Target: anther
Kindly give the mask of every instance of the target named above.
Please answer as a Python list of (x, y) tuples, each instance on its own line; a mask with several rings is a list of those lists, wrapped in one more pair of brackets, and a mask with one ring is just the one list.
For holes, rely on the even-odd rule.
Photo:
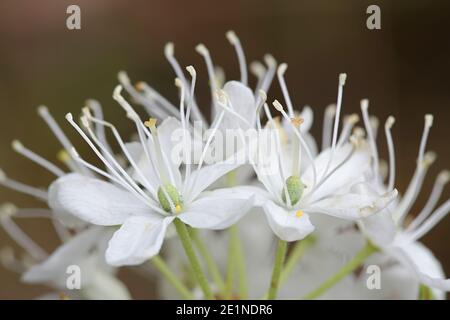
[(174, 44), (171, 42), (169, 42), (165, 45), (164, 50), (165, 56), (168, 58), (173, 56), (174, 54)]

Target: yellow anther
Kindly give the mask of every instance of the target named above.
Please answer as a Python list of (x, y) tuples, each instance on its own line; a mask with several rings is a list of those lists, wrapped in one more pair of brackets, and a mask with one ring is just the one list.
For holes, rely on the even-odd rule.
[(296, 117), (291, 119), (291, 123), (297, 128), (304, 122), (304, 119), (300, 117)]
[(299, 211), (296, 211), (295, 215), (297, 215), (295, 216), (299, 218), (303, 216), (303, 212), (301, 210), (297, 210)]
[(65, 164), (69, 162), (70, 161), (70, 157), (67, 151), (63, 149), (57, 153), (57, 159), (61, 162)]
[(145, 83), (141, 81), (142, 82), (138, 82), (135, 84), (135, 88), (139, 91), (144, 91), (146, 85)]
[(155, 118), (150, 118), (149, 120), (144, 122), (144, 125), (149, 128), (151, 128), (151, 129), (156, 127), (157, 119)]
[(177, 204), (175, 207), (175, 211), (177, 214), (181, 212), (182, 210), (182, 208), (180, 204)]

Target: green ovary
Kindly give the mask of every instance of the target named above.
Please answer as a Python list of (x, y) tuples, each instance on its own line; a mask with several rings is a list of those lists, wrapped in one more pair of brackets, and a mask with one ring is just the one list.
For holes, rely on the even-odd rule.
[[(296, 176), (290, 176), (290, 177), (286, 179), (285, 188), (287, 188), (287, 193), (288, 193), (291, 204), (292, 205), (293, 205), (297, 204), (301, 197), (303, 193), (304, 187), (304, 185), (301, 180), (300, 177)], [(286, 197), (285, 189), (283, 189), (282, 194), (282, 199), (285, 203), (287, 202)]]
[(166, 193), (170, 198), (170, 199), (175, 207), (175, 210), (177, 213), (181, 211), (182, 207), (182, 202), (183, 204), (182, 198), (178, 191), (174, 186), (170, 184), (163, 185), (166, 192), (165, 193), (162, 187), (161, 186), (158, 190), (157, 196), (158, 194), (158, 199), (163, 209), (167, 212), (172, 212), (169, 199), (166, 197)]

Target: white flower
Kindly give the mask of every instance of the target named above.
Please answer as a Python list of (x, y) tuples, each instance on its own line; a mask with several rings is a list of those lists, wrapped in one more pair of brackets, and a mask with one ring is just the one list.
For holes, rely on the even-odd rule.
[[(89, 176), (93, 175), (71, 157), (68, 153), (73, 147), (72, 143), (69, 140), (45, 106), (40, 106), (37, 111), (41, 117), (46, 123), (63, 148), (58, 155), (58, 159), (67, 166), (70, 171)], [(0, 168), (0, 185), (25, 194), (32, 196), (48, 205), (49, 196), (48, 191), (28, 185), (10, 178)], [(45, 169), (58, 178), (68, 174), (54, 164), (26, 147), (19, 140), (14, 140), (12, 143), (13, 150)], [(80, 228), (85, 227), (85, 223), (68, 212), (64, 210), (53, 210), (53, 214), (67, 227), (72, 228)], [(101, 119), (103, 116), (102, 110), (98, 102), (94, 100), (88, 100), (87, 104), (97, 117)], [(106, 140), (103, 128), (97, 125), (96, 130), (100, 140), (106, 144)]]
[[(410, 212), (420, 190), (428, 168), (434, 162), (435, 156), (432, 152), (425, 152), (427, 139), (433, 120), (432, 115), (426, 115), (424, 131), (421, 140), (417, 162), (416, 170), (406, 191), (403, 196), (389, 206), (379, 214), (366, 219), (360, 223), (362, 230), (366, 236), (386, 254), (409, 270), (416, 278), (418, 282), (433, 288), (436, 296), (443, 297), (439, 290), (450, 291), (450, 279), (444, 279), (444, 274), (440, 264), (428, 248), (419, 242), (420, 238), (430, 231), (437, 223), (447, 215), (450, 210), (450, 200), (445, 201), (439, 208), (435, 209), (445, 184), (449, 181), (450, 175), (448, 171), (441, 172), (437, 178), (431, 195), (422, 211), (407, 225), (404, 220)], [(389, 117), (385, 125), (385, 131), (387, 139), (389, 152), (389, 178), (386, 186), (382, 181), (378, 165), (379, 161), (374, 132), (368, 124), (368, 103), (365, 99), (361, 104), (374, 160), (374, 165), (372, 169), (372, 175), (368, 178), (370, 184), (360, 186), (359, 192), (372, 195), (382, 193), (393, 188), (395, 180), (395, 158), (391, 130), (394, 121), (394, 117)]]
[(1, 259), (4, 266), (21, 274), (23, 282), (37, 284), (44, 284), (61, 292), (67, 292), (68, 267), (73, 266), (79, 267), (81, 284), (80, 290), (75, 291), (75, 297), (86, 299), (130, 299), (131, 297), (125, 285), (115, 277), (116, 269), (107, 265), (104, 260), (106, 245), (112, 233), (112, 229), (97, 227), (91, 227), (72, 236), (55, 221), (54, 224), (57, 232), (63, 242), (50, 256), (14, 223), (13, 218), (37, 218), (41, 217), (52, 218), (52, 213), (44, 209), (39, 210), (33, 209), (18, 209), (10, 204), (5, 204), (0, 209), (0, 222), (4, 229), (25, 251), (27, 259), (17, 260), (13, 252), (5, 248), (1, 251)]
[[(74, 122), (70, 113), (66, 118), (86, 141), (108, 169), (108, 172), (99, 169), (81, 159), (74, 150), (74, 155), (90, 169), (108, 178), (110, 182), (77, 174), (66, 175), (53, 183), (50, 189), (50, 201), (52, 207), (67, 210), (80, 218), (93, 224), (107, 226), (121, 225), (120, 229), (113, 235), (106, 253), (106, 260), (112, 265), (134, 265), (142, 263), (158, 253), (169, 225), (176, 218), (195, 228), (224, 229), (235, 223), (253, 204), (253, 199), (242, 199), (238, 190), (228, 189), (204, 192), (207, 187), (219, 178), (241, 165), (233, 158), (208, 166), (203, 166), (204, 152), (197, 167), (193, 171), (188, 161), (183, 178), (179, 165), (171, 157), (173, 145), (170, 138), (173, 131), (179, 128), (185, 129), (185, 118), (180, 122), (173, 118), (168, 118), (156, 129), (156, 119), (151, 119), (143, 124), (132, 108), (120, 94), (120, 86), (114, 91), (114, 97), (126, 111), (128, 116), (135, 122), (141, 143), (125, 145), (114, 126), (107, 122), (96, 119), (86, 109), (82, 119), (83, 125), (90, 137)], [(91, 127), (92, 123), (102, 124), (112, 129), (114, 135), (131, 167), (128, 171), (120, 165), (97, 138)], [(184, 90), (181, 89), (182, 96), (179, 109), (184, 109)], [(213, 129), (218, 127), (220, 119)]]
[[(342, 93), (346, 75), (342, 74), (339, 79), (338, 105), (331, 148), (324, 150), (315, 159), (298, 128), (302, 122), (301, 118), (289, 119), (289, 116), (278, 101), (274, 101), (275, 108), (281, 112), (286, 121), (291, 121), (291, 129), (297, 138), (293, 140), (292, 157), (288, 158), (282, 151), (279, 130), (271, 130), (275, 137), (275, 150), (264, 156), (268, 158), (262, 159), (258, 149), (254, 169), (265, 190), (247, 187), (246, 191), (257, 193), (257, 201), (263, 208), (271, 228), (278, 237), (287, 241), (294, 241), (302, 239), (315, 229), (309, 219), (309, 213), (322, 213), (346, 219), (357, 220), (373, 214), (379, 211), (395, 198), (396, 191), (389, 192), (381, 196), (375, 196), (361, 195), (350, 191), (350, 186), (360, 179), (370, 164), (370, 155), (364, 143), (355, 137), (351, 143), (346, 143), (344, 139), (337, 141), (337, 135)], [(311, 163), (305, 171), (301, 173), (301, 152), (300, 143)], [(266, 103), (264, 107), (271, 128), (277, 127)], [(271, 171), (275, 168), (275, 172), (268, 172), (266, 167), (268, 162)]]

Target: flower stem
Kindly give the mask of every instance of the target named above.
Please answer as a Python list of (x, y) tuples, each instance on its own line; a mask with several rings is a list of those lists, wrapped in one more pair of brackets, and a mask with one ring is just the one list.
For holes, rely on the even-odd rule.
[(234, 258), (236, 261), (236, 265), (238, 273), (239, 295), (240, 299), (247, 299), (248, 293), (247, 286), (246, 269), (245, 260), (241, 243), (239, 238), (238, 229), (237, 225), (233, 225), (230, 230), (230, 234), (232, 242), (234, 254)]
[(365, 262), (366, 259), (374, 253), (379, 249), (369, 242), (367, 242), (365, 246), (355, 255), (355, 257), (346, 264), (335, 274), (328, 279), (320, 286), (305, 296), (303, 299), (308, 300), (315, 299), (324, 293), (356, 269)]
[(214, 297), (211, 290), (207, 279), (202, 269), (194, 250), (189, 234), (188, 230), (185, 224), (179, 219), (175, 219), (174, 222), (177, 232), (184, 248), (186, 254), (192, 267), (192, 269), (199, 284), (204, 294), (205, 298), (209, 300), (214, 299)]
[(209, 251), (207, 247), (201, 240), (196, 229), (189, 228), (189, 233), (191, 237), (193, 242), (199, 251), (205, 262), (209, 273), (212, 278), (219, 288), (220, 292), (225, 293), (226, 287), (224, 281), (217, 265)]
[(280, 282), (281, 274), (286, 254), (287, 248), (287, 242), (280, 239), (279, 238), (278, 243), (277, 250), (273, 269), (271, 282), (268, 294), (268, 300), (272, 300), (276, 299)]
[(176, 276), (169, 268), (162, 258), (158, 254), (150, 260), (153, 265), (164, 277), (178, 292), (183, 299), (189, 300), (193, 300), (195, 298), (192, 294), (187, 288)]
[(282, 271), (280, 279), (280, 286), (288, 279), (298, 262), (303, 256), (307, 248), (315, 242), (311, 235), (303, 240), (297, 241), (291, 251), (286, 260), (286, 262)]

